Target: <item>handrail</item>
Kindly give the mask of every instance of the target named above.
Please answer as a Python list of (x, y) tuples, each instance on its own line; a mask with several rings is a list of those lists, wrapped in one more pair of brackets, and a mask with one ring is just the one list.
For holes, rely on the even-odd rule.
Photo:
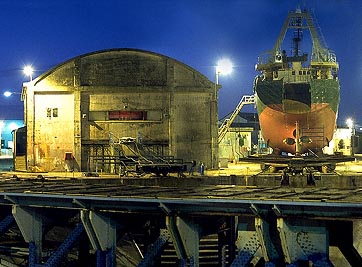
[(237, 106), (231, 115), (230, 118), (224, 120), (222, 124), (219, 128), (218, 133), (218, 143), (220, 143), (223, 138), (224, 138), (230, 127), (232, 123), (237, 116), (244, 105), (249, 104), (254, 104), (255, 102), (255, 96), (253, 95), (244, 95), (241, 99)]

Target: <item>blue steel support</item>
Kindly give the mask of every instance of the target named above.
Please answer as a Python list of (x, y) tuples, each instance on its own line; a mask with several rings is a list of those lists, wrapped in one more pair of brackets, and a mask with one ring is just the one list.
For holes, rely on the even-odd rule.
[(93, 248), (97, 251), (97, 266), (103, 266), (112, 267), (116, 265), (115, 251), (116, 247), (116, 224), (110, 217), (103, 214), (93, 211), (85, 210), (81, 210), (81, 219)]
[(31, 267), (35, 267), (37, 262), (36, 261), (37, 256), (36, 255), (36, 246), (35, 242), (31, 241), (33, 242), (29, 242), (29, 249), (28, 266)]
[(170, 235), (169, 231), (165, 229), (161, 229), (160, 234), (160, 235), (156, 241), (150, 246), (141, 262), (139, 263), (138, 267), (145, 267), (152, 266), (153, 263), (156, 258), (160, 255), (167, 244), (171, 236)]
[(113, 247), (108, 249), (107, 248), (106, 255), (106, 267), (116, 267), (115, 254), (115, 248)]
[(96, 253), (96, 267), (106, 267), (106, 261), (105, 252), (101, 250), (97, 250)]
[(179, 267), (186, 267), (187, 265), (187, 260), (185, 259), (181, 259), (179, 263)]
[(58, 249), (52, 255), (45, 264), (44, 266), (47, 267), (54, 267), (58, 266), (61, 262), (62, 259), (74, 245), (79, 239), (84, 230), (84, 227), (82, 223), (79, 223), (75, 228), (64, 241)]
[(14, 219), (13, 215), (9, 215), (5, 217), (0, 223), (0, 235), (4, 234), (12, 225), (15, 221), (15, 217)]

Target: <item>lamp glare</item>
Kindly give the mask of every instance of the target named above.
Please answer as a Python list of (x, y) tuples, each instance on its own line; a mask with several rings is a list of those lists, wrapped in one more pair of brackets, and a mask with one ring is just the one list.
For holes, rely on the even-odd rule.
[(216, 68), (217, 73), (225, 75), (227, 75), (231, 73), (233, 69), (233, 65), (231, 61), (230, 60), (225, 58), (218, 61)]

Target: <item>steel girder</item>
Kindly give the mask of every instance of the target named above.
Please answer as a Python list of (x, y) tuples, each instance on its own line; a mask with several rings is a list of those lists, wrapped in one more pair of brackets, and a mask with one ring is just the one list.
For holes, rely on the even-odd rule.
[(321, 222), (302, 219), (298, 220), (290, 220), (283, 218), (277, 218), (277, 225), (280, 236), (281, 244), (285, 261), (288, 265), (294, 266), (300, 261), (308, 261), (313, 263), (313, 266), (324, 267), (329, 267), (333, 266), (329, 259), (329, 247), (328, 232), (325, 224)]
[(166, 217), (166, 225), (171, 235), (173, 244), (175, 248), (177, 256), (180, 260), (180, 266), (186, 266), (188, 261), (190, 267), (199, 266), (199, 254), (200, 226), (196, 224), (187, 218), (183, 218), (176, 216), (171, 215)]
[(29, 244), (29, 265), (30, 267), (34, 266), (40, 262), (42, 257), (42, 250), (43, 228), (42, 230), (43, 224), (43, 219), (41, 215), (34, 210), (30, 208), (24, 208), (17, 205), (13, 205), (12, 209), (12, 213), (19, 228), (25, 241)]
[(169, 241), (171, 237), (170, 232), (166, 229), (161, 229), (159, 238), (147, 249), (147, 253), (144, 256), (143, 260), (139, 263), (138, 267), (144, 267), (153, 266), (154, 262), (154, 261), (162, 252), (164, 248), (167, 244)]
[(91, 243), (93, 248), (97, 251), (97, 266), (114, 267), (116, 264), (115, 258), (116, 240), (116, 223), (108, 216), (91, 211), (87, 210), (81, 210), (81, 219)]

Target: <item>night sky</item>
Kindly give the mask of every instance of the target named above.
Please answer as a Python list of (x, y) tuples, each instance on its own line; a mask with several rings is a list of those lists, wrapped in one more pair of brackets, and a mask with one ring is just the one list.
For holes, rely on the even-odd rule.
[[(23, 65), (32, 64), (36, 71), (34, 77), (67, 60), (79, 55), (100, 50), (115, 48), (137, 48), (162, 54), (180, 61), (196, 69), (215, 82), (215, 65), (218, 59), (228, 57), (235, 65), (233, 73), (228, 76), (220, 76), (219, 80), (223, 87), (219, 95), (219, 114), (220, 118), (233, 111), (242, 95), (253, 93), (252, 85), (256, 72), (254, 68), (259, 55), (272, 48), (278, 36), (288, 11), (293, 10), (300, 4), (301, 8), (307, 8), (313, 11), (329, 48), (335, 51), (340, 66), (341, 98), (338, 120), (342, 123), (349, 117), (362, 124), (362, 1), (348, 0), (201, 0), (118, 0), (94, 1), (73, 0), (53, 1), (46, 0), (32, 1), (6, 1), (0, 2), (0, 36), (2, 37), (0, 47), (0, 88), (2, 92), (7, 90), (21, 92), (22, 81), (28, 81), (22, 72)], [(17, 94), (7, 98), (1, 96), (0, 119), (8, 119), (23, 118), (23, 104)], [(255, 111), (254, 107), (249, 107), (246, 111)]]

